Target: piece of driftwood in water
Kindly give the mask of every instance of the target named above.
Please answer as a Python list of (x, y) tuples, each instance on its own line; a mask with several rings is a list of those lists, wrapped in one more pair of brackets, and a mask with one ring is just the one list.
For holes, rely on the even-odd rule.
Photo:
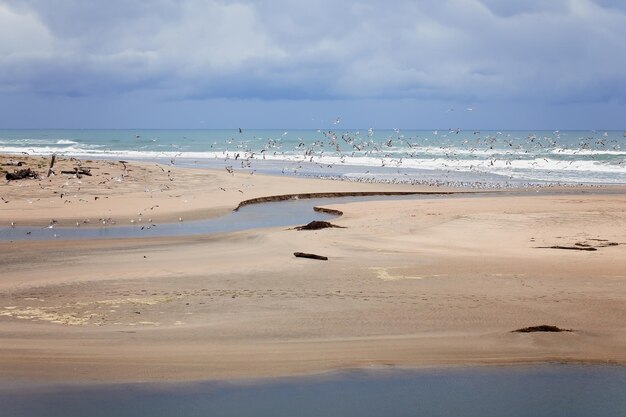
[(314, 254), (299, 252), (294, 252), (294, 255), (295, 257), (312, 259), (320, 260), (324, 260), (324, 261), (328, 260), (328, 257)]
[(562, 329), (556, 326), (550, 325), (540, 325), (538, 326), (534, 326), (522, 328), (512, 331), (515, 332), (521, 333), (544, 332), (572, 332), (572, 330), (570, 329)]
[(313, 210), (317, 212), (321, 212), (334, 215), (341, 216), (343, 215), (343, 212), (339, 210), (331, 209), (323, 207), (314, 207)]
[(56, 158), (56, 154), (53, 154), (51, 158), (51, 160), (47, 175), (47, 177), (51, 177), (49, 176), (52, 175), (54, 171), (53, 172), (53, 167), (55, 163)]
[(6, 177), (7, 180), (18, 180), (28, 178), (39, 178), (39, 174), (35, 171), (30, 168), (25, 168), (27, 169), (23, 169), (17, 170), (12, 173), (7, 173), (5, 177)]
[(328, 228), (345, 228), (345, 227), (332, 224), (332, 223), (325, 221), (312, 221), (306, 225), (295, 227), (296, 230), (318, 230)]

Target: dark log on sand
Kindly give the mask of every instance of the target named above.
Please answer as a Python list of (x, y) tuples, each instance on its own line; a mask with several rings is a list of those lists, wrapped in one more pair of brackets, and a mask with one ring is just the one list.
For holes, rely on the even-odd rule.
[(30, 168), (25, 168), (27, 169), (22, 169), (15, 171), (12, 173), (7, 173), (5, 177), (6, 177), (7, 180), (18, 180), (28, 178), (39, 178), (39, 174), (35, 171)]
[(3, 164), (5, 166), (15, 166), (19, 167), (24, 165), (24, 162), (20, 161), (14, 161), (10, 160), (12, 161), (8, 161)]
[(598, 247), (604, 247), (617, 246), (621, 244), (617, 242), (604, 242), (606, 243), (602, 243), (595, 246)]
[(512, 331), (513, 332), (523, 333), (542, 332), (572, 332), (572, 330), (570, 329), (562, 329), (556, 326), (550, 325), (541, 325), (539, 326), (534, 326), (522, 328)]
[(75, 167), (73, 171), (61, 171), (62, 174), (66, 174), (75, 175), (79, 177), (82, 175), (91, 176), (93, 176), (92, 175), (89, 169), (85, 168), (81, 168)]
[(320, 260), (324, 260), (324, 261), (328, 260), (328, 257), (314, 254), (299, 252), (294, 252), (294, 255), (295, 257), (312, 259)]
[(588, 241), (593, 241), (598, 243), (591, 244), (584, 242), (577, 242), (570, 246), (559, 245), (539, 247), (537, 248), (542, 248), (559, 249), (568, 250), (591, 251), (596, 251), (600, 248), (602, 248), (621, 245), (617, 242), (611, 242), (605, 239), (588, 239)]
[(538, 248), (559, 249), (565, 250), (569, 250), (590, 251), (597, 251), (597, 248), (588, 246), (569, 246), (553, 245), (555, 246), (551, 246), (537, 247)]
[(296, 230), (318, 230), (328, 228), (345, 228), (345, 227), (332, 224), (332, 223), (324, 221), (312, 221), (306, 225), (302, 226), (295, 227)]

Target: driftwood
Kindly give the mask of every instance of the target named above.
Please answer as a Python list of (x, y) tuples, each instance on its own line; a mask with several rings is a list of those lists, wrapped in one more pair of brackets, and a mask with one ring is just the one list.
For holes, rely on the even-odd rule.
[(313, 210), (317, 212), (321, 212), (338, 216), (342, 216), (343, 214), (343, 212), (339, 210), (322, 207), (314, 207)]
[(85, 168), (81, 168), (75, 167), (73, 171), (65, 170), (67, 171), (61, 171), (62, 174), (66, 174), (75, 175), (79, 178), (82, 175), (92, 176), (92, 175), (89, 169)]
[(555, 246), (550, 246), (536, 247), (539, 248), (557, 249), (568, 250), (591, 251), (597, 251), (597, 248), (588, 246), (569, 246), (553, 245)]
[(345, 227), (332, 224), (332, 223), (324, 221), (312, 221), (306, 225), (302, 226), (295, 227), (296, 230), (318, 230), (328, 228), (345, 228)]
[(299, 252), (294, 252), (294, 255), (295, 257), (312, 259), (320, 260), (324, 260), (324, 261), (328, 260), (328, 257), (314, 254)]
[(254, 198), (242, 201), (239, 204), (234, 210), (235, 211), (246, 205), (278, 201), (282, 201), (298, 199), (328, 198), (333, 197), (351, 197), (374, 196), (387, 196), (420, 195), (440, 195), (463, 194), (467, 194), (478, 193), (472, 191), (468, 192), (442, 191), (437, 192), (433, 191), (426, 191), (424, 192), (416, 191), (394, 192), (388, 191), (390, 192), (336, 192), (314, 193), (305, 193), (278, 195)]
[(52, 175), (54, 171), (53, 172), (53, 167), (55, 163), (56, 158), (56, 154), (53, 154), (51, 158), (51, 160), (47, 175), (47, 177), (51, 177), (49, 176)]
[(560, 245), (548, 246), (536, 247), (539, 248), (559, 249), (568, 250), (591, 251), (596, 251), (600, 248), (615, 246), (617, 246), (621, 243), (615, 242), (611, 242), (605, 239), (588, 239), (588, 241), (593, 241), (598, 243), (591, 244), (584, 242), (577, 242), (570, 246)]
[(8, 161), (3, 164), (5, 166), (15, 166), (19, 167), (24, 165), (24, 162), (22, 161), (14, 161), (10, 160), (12, 161)]
[(521, 333), (544, 332), (572, 332), (572, 330), (570, 329), (562, 329), (556, 326), (550, 325), (541, 325), (539, 326), (534, 326), (522, 328), (512, 331), (515, 332)]
[(7, 173), (5, 177), (6, 177), (7, 180), (18, 180), (26, 178), (39, 178), (39, 174), (35, 171), (30, 168), (25, 168), (27, 169), (22, 169), (15, 171), (12, 173)]
[(615, 242), (613, 242), (605, 241), (601, 243), (596, 245), (595, 247), (598, 248), (608, 247), (613, 246), (617, 246), (621, 243)]

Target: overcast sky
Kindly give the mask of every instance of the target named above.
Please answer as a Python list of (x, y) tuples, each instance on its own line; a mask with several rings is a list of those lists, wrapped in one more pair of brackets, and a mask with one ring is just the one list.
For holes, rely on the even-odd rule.
[(624, 129), (626, 117), (626, 0), (416, 0), (412, 1), (272, 0), (227, 1), (197, 0), (0, 0), (0, 128), (22, 127), (113, 128), (273, 128), (328, 128), (338, 116), (344, 128), (383, 127), (419, 128)]

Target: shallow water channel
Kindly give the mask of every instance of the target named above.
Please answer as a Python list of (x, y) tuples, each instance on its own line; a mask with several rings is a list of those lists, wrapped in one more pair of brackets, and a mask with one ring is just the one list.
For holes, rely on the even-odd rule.
[(529, 366), (434, 368), (407, 370), (352, 371), (317, 376), (235, 381), (211, 381), (187, 383), (118, 384), (92, 385), (45, 385), (19, 384), (0, 381), (0, 399), (2, 417), (102, 417), (107, 416), (126, 417), (194, 417), (199, 416), (234, 417), (467, 417), (620, 417), (626, 416), (626, 367), (618, 366), (545, 364)]
[(452, 195), (403, 195), (399, 196), (379, 195), (370, 196), (318, 198), (302, 199), (294, 199), (246, 205), (237, 210), (221, 216), (201, 220), (154, 224), (146, 222), (122, 225), (67, 227), (0, 227), (0, 240), (88, 239), (101, 238), (122, 238), (155, 237), (194, 235), (240, 231), (259, 228), (302, 225), (314, 220), (330, 220), (337, 217), (336, 215), (314, 211), (313, 207), (364, 201), (430, 198), (448, 198)]

